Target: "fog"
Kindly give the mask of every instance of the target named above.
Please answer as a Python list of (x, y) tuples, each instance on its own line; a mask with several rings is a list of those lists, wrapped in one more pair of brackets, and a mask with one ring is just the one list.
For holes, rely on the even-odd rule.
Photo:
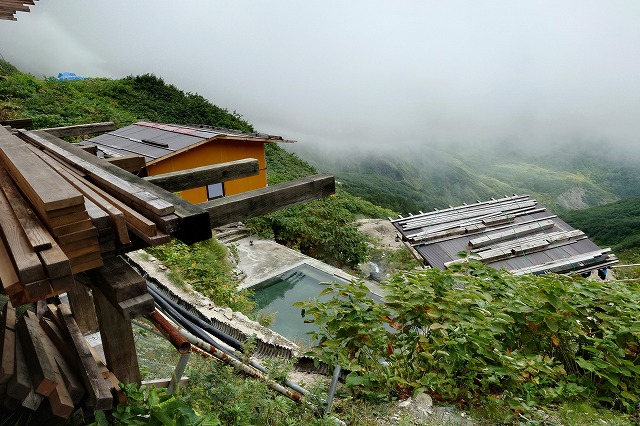
[(186, 91), (197, 92), (218, 105), (241, 114), (260, 131), (278, 134), (312, 147), (400, 148), (423, 143), (470, 145), (511, 142), (541, 149), (569, 141), (579, 144), (601, 141), (611, 144), (620, 152), (636, 148), (640, 127), (640, 1), (500, 1), (362, 0), (340, 1), (256, 1), (42, 0), (32, 7), (32, 13), (19, 13), (17, 22), (0, 21), (0, 53), (6, 60), (38, 77), (51, 76), (66, 70), (93, 77), (119, 77), (150, 72)]

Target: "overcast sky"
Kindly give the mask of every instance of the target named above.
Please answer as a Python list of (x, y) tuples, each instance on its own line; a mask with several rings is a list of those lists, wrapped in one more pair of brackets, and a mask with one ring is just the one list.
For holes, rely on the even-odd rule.
[(151, 72), (186, 91), (197, 92), (218, 105), (239, 112), (260, 131), (282, 135), (305, 144), (325, 146), (379, 146), (431, 142), (484, 143), (509, 140), (530, 144), (553, 144), (566, 141), (603, 140), (628, 148), (640, 145), (640, 4), (637, 0), (518, 1), (344, 0), (338, 1), (196, 0), (41, 0), (29, 14), (19, 13), (18, 22), (0, 21), (0, 52), (6, 60), (40, 78), (68, 70), (84, 76), (120, 77)]

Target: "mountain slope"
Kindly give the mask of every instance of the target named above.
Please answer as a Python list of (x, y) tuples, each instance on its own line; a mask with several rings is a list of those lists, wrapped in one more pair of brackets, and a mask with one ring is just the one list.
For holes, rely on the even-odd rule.
[(376, 204), (405, 213), (409, 213), (511, 194), (529, 194), (557, 213), (614, 202), (621, 198), (640, 195), (640, 168), (633, 158), (620, 158), (612, 154), (601, 156), (607, 150), (605, 146), (587, 147), (579, 152), (567, 145), (543, 152), (532, 152), (503, 145), (469, 148), (424, 145), (396, 152), (342, 153), (335, 157), (327, 152), (300, 150), (300, 154), (319, 170), (334, 174), (347, 190)]
[(616, 250), (627, 250), (640, 249), (640, 197), (634, 197), (603, 206), (599, 206), (578, 211), (568, 212), (562, 215), (563, 219), (573, 226), (584, 231), (598, 244), (604, 246), (611, 246)]

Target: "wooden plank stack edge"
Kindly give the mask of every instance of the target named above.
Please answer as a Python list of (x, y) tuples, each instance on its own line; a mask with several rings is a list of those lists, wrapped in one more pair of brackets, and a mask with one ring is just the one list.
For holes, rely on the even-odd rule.
[(45, 133), (20, 130), (15, 135), (0, 126), (0, 278), (3, 292), (9, 296), (13, 305), (18, 306), (47, 298), (66, 291), (73, 286), (73, 275), (104, 266), (104, 260), (134, 249), (166, 243), (174, 236), (180, 237), (186, 235), (191, 242), (211, 237), (207, 213), (148, 183), (96, 157), (83, 157), (81, 149)]

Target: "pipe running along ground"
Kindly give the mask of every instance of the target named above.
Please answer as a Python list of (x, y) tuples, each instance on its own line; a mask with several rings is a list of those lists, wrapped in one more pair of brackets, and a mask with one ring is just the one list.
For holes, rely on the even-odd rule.
[[(207, 338), (206, 341), (196, 335), (201, 333), (192, 333), (188, 326), (184, 328), (177, 324), (173, 327), (191, 344), (203, 350), (210, 355), (227, 363), (253, 377), (262, 380), (272, 389), (288, 397), (296, 402), (301, 403), (302, 395), (292, 390), (288, 389), (266, 376), (258, 369), (243, 362), (233, 355), (222, 349), (217, 348), (215, 343), (212, 338)], [(175, 319), (180, 323), (180, 318)], [(213, 344), (206, 342), (210, 340)], [(205, 334), (200, 337), (207, 337)]]
[(192, 324), (209, 333), (231, 347), (242, 352), (244, 349), (241, 342), (233, 337), (215, 328), (209, 323), (206, 322), (199, 318), (177, 303), (166, 296), (152, 285), (148, 283), (147, 287), (156, 302), (165, 310), (170, 310), (175, 312), (185, 319), (185, 323), (187, 322)]
[[(150, 285), (148, 285), (150, 292), (156, 301), (161, 301), (160, 305), (166, 313), (173, 317), (177, 322), (182, 324), (190, 332), (207, 343), (213, 346), (231, 356), (235, 357), (235, 354), (212, 339), (207, 335), (202, 333), (201, 330), (211, 333), (216, 337), (216, 335), (210, 332), (210, 329), (215, 330), (219, 334), (228, 338), (226, 339), (219, 339), (234, 349), (241, 351), (244, 349), (241, 343), (232, 337), (214, 328), (209, 324), (196, 317), (187, 310), (181, 307), (175, 302)], [(305, 395), (310, 395), (309, 391), (292, 382), (287, 379), (284, 384), (297, 392)], [(268, 375), (268, 371), (265, 367), (253, 360), (249, 360), (249, 365)], [(195, 325), (192, 319), (195, 319)], [(200, 325), (206, 325), (206, 328)]]

